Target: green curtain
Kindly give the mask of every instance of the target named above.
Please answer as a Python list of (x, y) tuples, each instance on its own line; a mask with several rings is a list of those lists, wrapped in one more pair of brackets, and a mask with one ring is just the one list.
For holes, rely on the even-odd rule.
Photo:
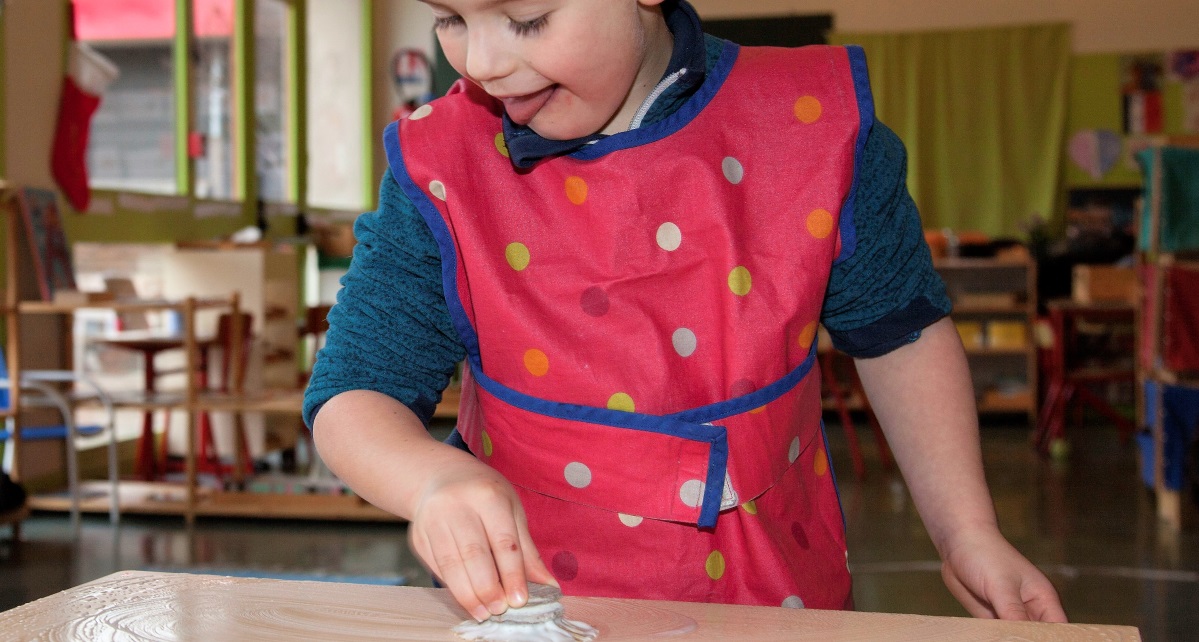
[(1050, 220), (1057, 208), (1064, 156), (1071, 52), (1070, 26), (1056, 24), (952, 31), (885, 34), (831, 34), (832, 43), (861, 45), (866, 54), (879, 119), (896, 131), (909, 151), (908, 186), (921, 212), (925, 227), (980, 231), (995, 236), (1024, 236), (1021, 224), (1034, 214)]

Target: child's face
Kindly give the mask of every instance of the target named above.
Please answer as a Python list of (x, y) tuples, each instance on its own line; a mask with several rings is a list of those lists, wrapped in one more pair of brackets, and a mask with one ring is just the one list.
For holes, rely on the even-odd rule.
[(653, 9), (664, 0), (420, 0), (432, 6), (437, 23), (437, 35), (450, 64), (461, 74), (503, 102), (506, 112), (516, 124), (527, 125), (544, 138), (566, 140), (597, 133), (613, 133), (627, 129), (638, 108), (662, 76), (673, 44), (660, 13)]

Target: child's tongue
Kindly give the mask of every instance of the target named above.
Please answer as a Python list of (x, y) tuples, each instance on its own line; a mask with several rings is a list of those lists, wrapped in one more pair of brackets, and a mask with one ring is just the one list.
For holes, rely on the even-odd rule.
[(506, 98), (502, 101), (509, 118), (518, 125), (526, 125), (548, 101), (554, 90), (556, 85), (551, 85), (537, 92), (517, 97)]

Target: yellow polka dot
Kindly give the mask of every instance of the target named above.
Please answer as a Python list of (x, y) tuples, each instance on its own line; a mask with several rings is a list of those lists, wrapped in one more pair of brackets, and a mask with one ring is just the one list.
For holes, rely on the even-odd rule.
[(831, 233), (833, 229), (834, 223), (831, 213), (824, 209), (817, 209), (810, 213), (807, 219), (807, 227), (810, 234), (817, 239), (823, 239), (828, 237)]
[(719, 551), (713, 551), (708, 557), (705, 564), (705, 568), (709, 577), (714, 580), (719, 580), (723, 575), (726, 569), (726, 563), (723, 554)]
[(751, 500), (742, 504), (741, 507), (746, 512), (752, 515), (756, 515), (758, 511), (755, 500)]
[(818, 476), (824, 476), (828, 471), (828, 460), (824, 448), (820, 447), (815, 454), (813, 466), (814, 473)]
[(485, 457), (490, 457), (493, 453), (493, 443), (489, 435), (485, 431), (482, 434), (482, 441), (483, 453)]
[(819, 100), (812, 96), (803, 96), (798, 99), (794, 106), (794, 112), (797, 119), (806, 124), (811, 124), (815, 122), (820, 118), (822, 111), (822, 106)]
[(498, 152), (506, 158), (510, 156), (503, 133), (502, 131), (495, 135), (494, 144)]
[(512, 268), (517, 271), (522, 271), (528, 267), (531, 259), (529, 249), (523, 243), (515, 242), (510, 244), (506, 247), (505, 254), (507, 261)]
[(607, 409), (629, 412), (635, 412), (635, 407), (634, 402), (630, 395), (619, 391), (611, 396), (607, 403)]
[(738, 266), (731, 271), (728, 278), (728, 283), (729, 287), (733, 293), (739, 296), (746, 296), (752, 287), (752, 278), (748, 269), (743, 266)]
[(547, 355), (542, 351), (538, 349), (528, 349), (524, 355), (524, 365), (532, 375), (540, 377), (545, 375), (549, 369), (549, 363)]
[(814, 321), (809, 323), (803, 328), (798, 336), (798, 344), (801, 349), (806, 351), (810, 349), (817, 332), (817, 323)]
[(565, 188), (568, 199), (576, 205), (581, 205), (586, 201), (588, 193), (588, 186), (585, 180), (576, 176), (571, 176), (566, 179)]

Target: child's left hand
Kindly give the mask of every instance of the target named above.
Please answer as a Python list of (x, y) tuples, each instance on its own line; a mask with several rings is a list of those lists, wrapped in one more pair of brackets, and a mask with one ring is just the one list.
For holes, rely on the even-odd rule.
[(1045, 575), (1023, 556), (996, 530), (992, 532), (979, 532), (960, 536), (948, 546), (942, 562), (942, 577), (951, 592), (973, 617), (1009, 620), (1029, 620), (1045, 622), (1067, 622), (1066, 616), (1054, 588)]

